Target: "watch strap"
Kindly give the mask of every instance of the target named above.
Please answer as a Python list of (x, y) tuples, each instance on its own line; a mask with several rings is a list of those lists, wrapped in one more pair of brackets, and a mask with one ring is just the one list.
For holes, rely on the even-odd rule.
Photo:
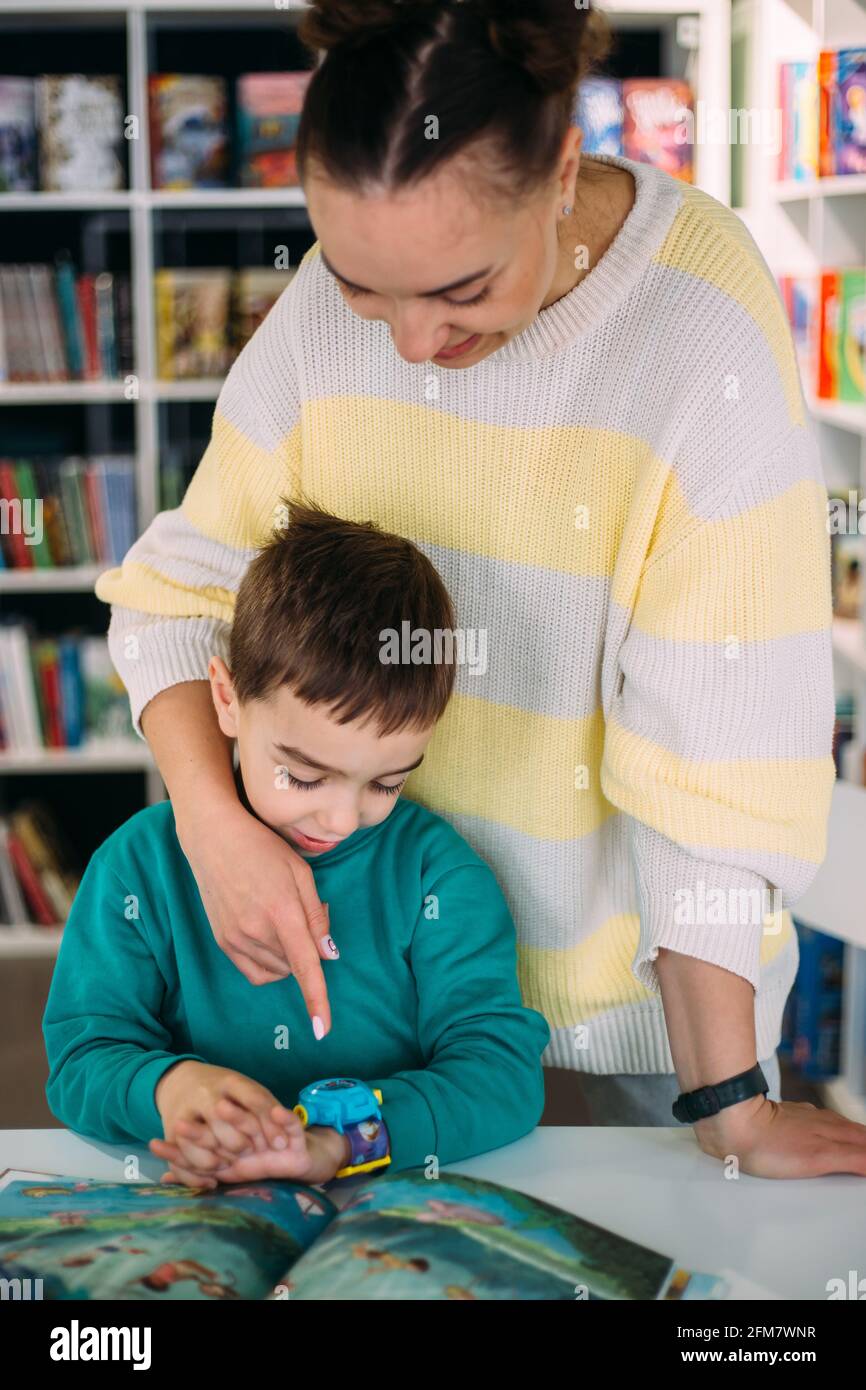
[(342, 1133), (350, 1140), (351, 1152), (349, 1162), (335, 1174), (337, 1178), (347, 1177), (357, 1173), (376, 1170), (390, 1164), (390, 1139), (385, 1121), (380, 1117), (370, 1118), (345, 1126)]
[(702, 1087), (690, 1092), (681, 1094), (673, 1105), (672, 1110), (675, 1119), (682, 1123), (693, 1123), (716, 1114), (723, 1109), (759, 1094), (767, 1094), (769, 1087), (759, 1063), (748, 1070), (717, 1084)]

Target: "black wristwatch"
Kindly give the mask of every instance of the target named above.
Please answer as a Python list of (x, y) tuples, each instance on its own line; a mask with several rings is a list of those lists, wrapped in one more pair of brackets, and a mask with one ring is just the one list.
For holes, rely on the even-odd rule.
[(703, 1087), (688, 1093), (681, 1094), (671, 1108), (675, 1119), (682, 1123), (692, 1123), (716, 1114), (723, 1109), (759, 1094), (767, 1094), (769, 1087), (760, 1065), (756, 1064), (753, 1068), (717, 1084)]

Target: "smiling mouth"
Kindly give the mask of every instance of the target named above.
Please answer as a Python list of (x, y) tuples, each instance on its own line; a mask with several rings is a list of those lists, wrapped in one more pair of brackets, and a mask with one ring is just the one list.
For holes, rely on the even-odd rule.
[(450, 348), (445, 349), (436, 354), (436, 357), (448, 359), (461, 356), (473, 349), (480, 339), (481, 334), (474, 334), (462, 342)]
[(292, 827), (291, 831), (303, 845), (316, 849), (329, 849), (334, 847), (342, 841), (336, 840), (323, 840), (310, 836), (296, 828)]

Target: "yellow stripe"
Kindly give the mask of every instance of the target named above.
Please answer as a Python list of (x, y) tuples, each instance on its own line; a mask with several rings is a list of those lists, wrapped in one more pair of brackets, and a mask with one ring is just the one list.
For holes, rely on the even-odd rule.
[(218, 411), (214, 414), (211, 440), (184, 496), (182, 510), (191, 523), (206, 537), (238, 549), (260, 546), (270, 539), (279, 520), (277, 509), (279, 496), (284, 493), (293, 495), (299, 466), (300, 436), (297, 426), (288, 433), (273, 450), (267, 450), (252, 441)]
[(652, 1000), (656, 997), (634, 977), (630, 967), (639, 941), (639, 917), (635, 914), (625, 914), (607, 918), (591, 936), (571, 947), (562, 950), (518, 946), (518, 977), (523, 1003), (543, 1013), (552, 1029), (572, 1026), (610, 1009)]
[[(601, 795), (599, 777), (605, 730), (601, 711), (585, 719), (565, 720), (532, 713), (455, 693), (431, 739), (423, 764), (407, 778), (406, 795), (442, 815), (472, 815), (505, 825), (539, 839), (568, 840), (584, 836), (599, 827), (614, 812)], [(589, 786), (584, 790), (575, 788), (575, 768), (586, 766)]]
[[(303, 409), (303, 488), (322, 506), (349, 520), (373, 519), (383, 528), (419, 541), (527, 565), (537, 565), (569, 574), (608, 576), (613, 572), (636, 479), (647, 491), (658, 491), (668, 467), (653, 457), (645, 442), (613, 431), (578, 427), (510, 428), (463, 419), (426, 407), (359, 395), (306, 402)], [(576, 507), (588, 507), (587, 529), (578, 529)]]
[(163, 616), (180, 617), (214, 617), (231, 622), (234, 614), (235, 592), (216, 586), (193, 587), (167, 577), (143, 562), (126, 560), (124, 564), (101, 574), (96, 585), (96, 594), (102, 601)]
[(805, 418), (796, 357), (789, 322), (774, 279), (741, 218), (734, 212), (695, 186), (683, 184), (684, 202), (668, 234), (654, 258), (655, 262), (687, 273), (714, 285), (728, 297), (735, 300), (760, 329), (775, 359), (792, 425), (802, 425)]
[(802, 480), (777, 497), (730, 518), (706, 522), (696, 528), (691, 537), (648, 566), (641, 581), (633, 625), (651, 636), (667, 639), (724, 643), (733, 638), (750, 642), (828, 629), (831, 617), (829, 536), (826, 521), (826, 491), (812, 480)]
[[(518, 975), (523, 1003), (544, 1014), (552, 1030), (590, 1022), (595, 1017), (612, 1009), (638, 1005), (658, 997), (636, 979), (631, 968), (639, 943), (640, 924), (638, 914), (623, 914), (607, 918), (591, 936), (569, 948), (560, 950), (527, 946), (518, 946)], [(787, 947), (795, 931), (789, 911), (779, 913), (782, 928), (778, 935), (762, 933), (759, 954), (760, 966), (766, 966)]]
[(779, 852), (816, 865), (823, 860), (826, 846), (826, 824), (835, 772), (832, 757), (809, 759), (752, 759), (695, 762), (679, 756), (608, 719), (601, 779), (604, 793), (614, 805), (680, 843), (706, 847), (711, 858), (713, 850), (726, 849)]

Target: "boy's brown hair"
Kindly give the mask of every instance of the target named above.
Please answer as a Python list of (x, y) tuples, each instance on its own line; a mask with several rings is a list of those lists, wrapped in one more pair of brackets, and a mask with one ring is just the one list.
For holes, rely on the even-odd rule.
[(331, 515), (308, 500), (279, 499), (289, 519), (253, 559), (239, 587), (229, 645), (229, 663), (235, 694), (241, 702), (264, 698), (283, 684), (307, 704), (323, 704), (340, 725), (368, 716), (375, 719), (381, 736), (408, 728), (427, 729), (442, 716), (451, 694), (455, 676), (454, 662), (385, 664), (380, 658), (386, 628), (401, 633), (407, 619), (413, 628), (431, 632), (454, 629), (454, 612), (447, 589), (433, 564), (407, 539), (379, 530), (372, 522), (355, 523)]

